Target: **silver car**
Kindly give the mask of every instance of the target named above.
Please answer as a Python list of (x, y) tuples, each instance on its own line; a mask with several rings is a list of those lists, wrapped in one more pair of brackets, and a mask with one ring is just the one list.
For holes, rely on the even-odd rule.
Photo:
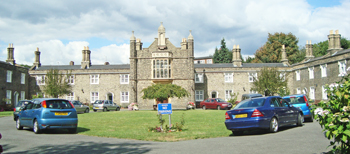
[(89, 113), (89, 106), (83, 105), (80, 101), (74, 100), (71, 101), (71, 102), (74, 106), (75, 110), (76, 108), (77, 113)]
[(118, 111), (120, 110), (120, 106), (115, 103), (112, 102), (114, 101), (108, 100), (96, 100), (93, 104), (93, 111), (96, 112), (98, 110), (102, 110), (103, 112), (113, 110)]

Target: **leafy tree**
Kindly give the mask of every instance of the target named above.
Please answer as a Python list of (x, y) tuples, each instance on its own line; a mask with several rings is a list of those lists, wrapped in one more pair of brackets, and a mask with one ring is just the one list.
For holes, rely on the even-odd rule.
[(299, 57), (302, 55), (297, 53), (299, 53), (298, 42), (299, 41), (297, 37), (291, 33), (286, 34), (282, 33), (283, 32), (279, 33), (276, 32), (275, 34), (268, 34), (268, 39), (266, 43), (256, 51), (255, 55), (255, 59), (251, 62), (256, 63), (278, 63), (281, 61), (282, 55), (281, 53), (282, 45), (285, 45), (285, 48), (288, 60), (290, 64), (293, 64), (301, 61), (304, 57)]
[(246, 63), (252, 63), (252, 61), (256, 58), (248, 56), (248, 58), (243, 62)]
[(155, 84), (151, 84), (153, 85), (146, 87), (148, 88), (144, 88), (141, 92), (142, 92), (145, 94), (141, 97), (144, 99), (156, 99), (157, 101), (164, 102), (162, 101), (169, 99), (167, 98), (179, 97), (177, 98), (188, 97), (189, 95), (189, 94), (185, 89), (180, 86), (173, 84), (164, 84), (159, 83)]
[[(327, 54), (328, 46), (328, 40), (325, 41), (313, 44), (313, 54), (315, 57), (319, 57)], [(341, 48), (346, 49), (348, 49), (350, 45), (350, 40), (348, 40), (345, 38), (341, 38)]]
[(232, 61), (232, 51), (231, 51), (226, 47), (226, 43), (224, 37), (221, 41), (221, 45), (220, 49), (217, 49), (216, 47), (215, 52), (213, 58), (214, 63), (231, 63)]
[(20, 64), (20, 66), (27, 68), (31, 68), (32, 67), (26, 64)]
[(67, 73), (69, 72), (67, 71), (66, 75), (58, 72), (60, 71), (56, 69), (52, 69), (48, 71), (46, 75), (45, 80), (44, 93), (56, 98), (60, 95), (68, 94), (71, 93), (71, 86), (72, 85), (68, 84), (68, 79), (70, 75), (71, 77), (71, 73)]
[[(265, 94), (265, 96), (272, 96), (279, 93), (280, 90), (281, 92), (281, 89), (285, 89), (286, 86), (287, 88), (287, 81), (286, 74), (284, 73), (279, 72), (275, 67), (266, 67), (262, 68), (258, 74), (257, 80), (254, 76), (253, 88), (252, 86), (251, 90), (257, 91), (258, 93)], [(282, 77), (281, 75), (282, 73)]]

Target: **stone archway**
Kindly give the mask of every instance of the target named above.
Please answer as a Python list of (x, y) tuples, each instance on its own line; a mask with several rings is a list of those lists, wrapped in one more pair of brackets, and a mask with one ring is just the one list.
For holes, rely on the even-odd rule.
[(218, 98), (218, 92), (216, 91), (212, 91), (210, 94), (211, 98)]
[(110, 93), (110, 92), (106, 94), (106, 99), (109, 100), (113, 101), (114, 97), (113, 93)]

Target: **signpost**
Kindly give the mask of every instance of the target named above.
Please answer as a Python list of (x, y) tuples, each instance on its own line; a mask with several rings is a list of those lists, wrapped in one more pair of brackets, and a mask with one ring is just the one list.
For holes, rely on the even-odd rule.
[(158, 103), (158, 114), (160, 114), (160, 118), (162, 118), (162, 114), (168, 114), (169, 116), (169, 128), (171, 128), (171, 120), (172, 108), (172, 104), (168, 103), (163, 103), (165, 104), (160, 103), (159, 105)]

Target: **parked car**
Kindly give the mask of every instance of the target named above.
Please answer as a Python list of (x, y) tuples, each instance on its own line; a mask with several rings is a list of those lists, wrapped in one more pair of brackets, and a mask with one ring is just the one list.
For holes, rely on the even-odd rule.
[(283, 99), (285, 100), (295, 107), (300, 108), (303, 112), (305, 120), (306, 121), (313, 122), (313, 114), (311, 112), (311, 105), (310, 107), (309, 102), (306, 95), (304, 94), (296, 94), (294, 95), (284, 96)]
[(34, 99), (23, 107), (21, 109), (18, 114), (18, 117), (16, 121), (16, 128), (19, 130), (23, 129), (23, 127), (28, 127), (33, 128), (34, 133), (37, 134), (42, 132), (42, 130), (49, 129), (67, 129), (71, 133), (76, 133), (77, 129), (78, 120), (76, 111), (73, 105), (69, 101), (64, 99), (50, 98), (38, 98)]
[(232, 104), (227, 102), (224, 100), (220, 98), (209, 98), (201, 102), (200, 103), (200, 108), (204, 109), (202, 110), (211, 109), (217, 109), (219, 110), (224, 109), (228, 109), (228, 110), (232, 108)]
[(83, 105), (80, 101), (76, 100), (72, 100), (71, 102), (74, 106), (75, 110), (76, 108), (77, 113), (89, 113), (89, 106), (85, 105)]
[(93, 111), (96, 112), (98, 110), (102, 110), (103, 112), (113, 110), (118, 111), (120, 110), (120, 106), (115, 103), (112, 102), (114, 101), (108, 100), (96, 100), (93, 104)]
[(32, 101), (29, 100), (20, 100), (22, 101), (18, 101), (16, 105), (15, 103), (15, 106), (13, 114), (14, 121), (16, 121), (18, 117), (18, 114), (21, 108), (22, 107), (23, 107), (30, 102)]
[(263, 97), (263, 95), (262, 94), (250, 93), (248, 94), (243, 94), (241, 100), (241, 101), (236, 101), (235, 104), (237, 104), (242, 101), (244, 100), (258, 97)]
[(278, 131), (279, 127), (287, 125), (296, 124), (301, 127), (304, 120), (303, 116), (303, 112), (298, 108), (291, 106), (288, 102), (284, 100), (279, 96), (270, 96), (268, 97), (262, 97), (247, 99), (239, 103), (235, 108), (231, 110), (226, 112), (225, 117), (226, 118), (225, 123), (227, 129), (232, 131), (233, 135), (241, 135), (245, 130), (258, 129), (265, 129), (270, 131), (274, 133)]

